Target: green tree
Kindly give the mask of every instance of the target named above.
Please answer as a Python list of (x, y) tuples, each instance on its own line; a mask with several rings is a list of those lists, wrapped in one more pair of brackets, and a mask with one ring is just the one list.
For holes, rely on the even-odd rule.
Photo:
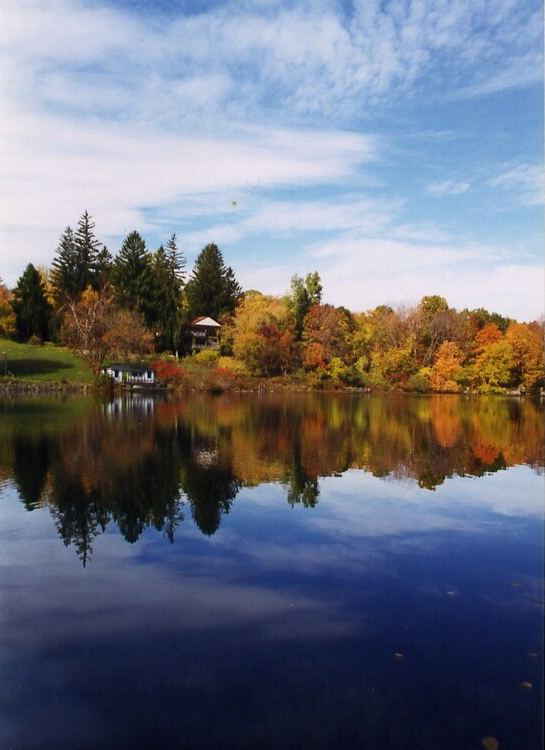
[(120, 251), (115, 260), (112, 274), (114, 286), (118, 302), (121, 307), (138, 312), (143, 315), (148, 325), (153, 325), (156, 313), (154, 297), (152, 258), (146, 247), (145, 241), (137, 231), (133, 231), (125, 238)]
[(235, 277), (232, 268), (225, 266), (222, 253), (215, 244), (209, 244), (201, 252), (197, 258), (192, 273), (192, 277), (186, 286), (190, 318), (206, 315), (216, 319), (234, 312), (237, 305), (242, 296), (242, 290)]
[(68, 300), (75, 299), (90, 285), (96, 288), (101, 278), (100, 272), (103, 268), (109, 254), (106, 249), (106, 254), (102, 253), (101, 244), (96, 238), (94, 232), (95, 225), (88, 212), (84, 211), (80, 218), (75, 233), (69, 225), (61, 236), (55, 257), (52, 263), (52, 280), (55, 298), (59, 304), (63, 304)]
[(113, 258), (110, 252), (106, 246), (103, 246), (98, 252), (96, 258), (96, 288), (99, 289), (104, 288), (109, 282), (113, 267)]
[(38, 336), (43, 340), (48, 338), (51, 309), (46, 297), (46, 291), (40, 273), (33, 265), (29, 264), (18, 281), (13, 293), (12, 305), (16, 316), (15, 325), (18, 339), (25, 342), (32, 336)]
[(295, 274), (291, 280), (291, 293), (288, 304), (295, 318), (295, 331), (297, 340), (301, 340), (303, 331), (303, 321), (312, 306), (321, 304), (322, 294), (322, 287), (319, 274), (315, 271), (306, 275), (305, 279)]
[(181, 296), (183, 284), (182, 263), (175, 244), (175, 235), (173, 235), (166, 250), (161, 245), (152, 257), (152, 269), (154, 293), (150, 308), (150, 313), (153, 318), (152, 322), (161, 339), (157, 342), (161, 349), (175, 350), (179, 335), (182, 317)]
[(58, 304), (63, 304), (66, 300), (73, 299), (81, 292), (77, 276), (76, 248), (74, 234), (70, 226), (67, 226), (60, 238), (56, 254), (52, 262), (51, 278), (54, 291), (54, 297)]
[(173, 279), (175, 278), (179, 284), (178, 291), (180, 291), (185, 281), (185, 270), (186, 262), (185, 257), (182, 252), (179, 251), (177, 244), (177, 237), (175, 233), (173, 233), (168, 241), (166, 249), (166, 253), (171, 274)]
[(79, 294), (90, 285), (96, 289), (97, 277), (97, 262), (99, 253), (101, 248), (101, 244), (96, 238), (94, 232), (95, 225), (86, 209), (79, 220), (74, 236), (74, 242), (76, 254), (76, 277), (78, 282)]

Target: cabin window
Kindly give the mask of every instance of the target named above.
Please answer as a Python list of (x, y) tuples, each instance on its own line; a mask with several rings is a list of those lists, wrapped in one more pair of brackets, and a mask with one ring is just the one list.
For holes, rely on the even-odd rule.
[(119, 370), (115, 369), (117, 370), (114, 370), (114, 377), (116, 377), (116, 379), (119, 375)]
[(150, 380), (153, 376), (153, 375), (152, 371), (147, 371), (147, 376)]

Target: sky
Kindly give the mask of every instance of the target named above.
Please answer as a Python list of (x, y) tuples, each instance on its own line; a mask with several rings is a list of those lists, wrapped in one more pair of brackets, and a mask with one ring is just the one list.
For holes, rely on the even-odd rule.
[(425, 294), (441, 294), (457, 309), (482, 307), (524, 320), (538, 319), (544, 311), (543, 230), (543, 21), (541, 0), (298, 0), (176, 1), (0, 0), (0, 277), (12, 287), (28, 262), (50, 265), (64, 227), (74, 226), (85, 209), (95, 218), (97, 236), (115, 254), (128, 232), (138, 229), (152, 251), (175, 231), (190, 268), (201, 247), (215, 241), (244, 287), (278, 295), (287, 292), (292, 274), (321, 273), (325, 301), (362, 312), (379, 304), (414, 304)]

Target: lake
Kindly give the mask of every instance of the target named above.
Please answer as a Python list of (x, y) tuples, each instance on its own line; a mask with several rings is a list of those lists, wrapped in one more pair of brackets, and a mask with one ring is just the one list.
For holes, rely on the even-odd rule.
[(369, 750), (539, 750), (543, 737), (543, 528), (544, 406), (529, 399), (307, 394), (242, 394), (216, 397), (192, 394), (181, 400), (133, 396), (108, 402), (84, 398), (25, 398), (0, 401), (0, 747), (17, 749), (174, 748), (206, 750), (355, 748)]

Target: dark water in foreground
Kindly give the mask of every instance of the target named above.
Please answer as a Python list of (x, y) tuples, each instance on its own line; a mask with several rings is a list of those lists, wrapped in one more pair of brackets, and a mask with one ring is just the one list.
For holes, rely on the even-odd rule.
[(543, 408), (530, 401), (453, 397), (247, 396), (211, 398), (192, 396), (180, 402), (139, 399), (104, 404), (86, 400), (23, 399), (0, 403), (0, 747), (17, 749), (138, 748), (236, 749), (273, 748), (354, 748), (370, 750), (478, 750), (484, 746), (516, 750), (539, 750), (542, 736), (543, 514)]

